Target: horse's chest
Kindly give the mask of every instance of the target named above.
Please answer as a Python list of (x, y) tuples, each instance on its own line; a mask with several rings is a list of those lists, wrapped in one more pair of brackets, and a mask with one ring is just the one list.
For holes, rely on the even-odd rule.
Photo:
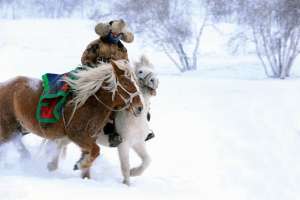
[(116, 117), (116, 118), (115, 122), (117, 131), (124, 139), (129, 138), (127, 139), (135, 138), (139, 139), (140, 138), (144, 139), (147, 134), (148, 134), (148, 130), (149, 130), (147, 121), (145, 116), (136, 117), (131, 114), (127, 115), (129, 114), (125, 112), (123, 113), (119, 113)]
[(99, 133), (105, 124), (108, 119), (110, 113), (101, 109), (96, 106), (95, 107), (91, 106), (86, 106), (82, 108), (78, 110), (78, 111), (72, 120), (72, 121), (68, 129), (68, 132), (76, 134), (87, 133), (90, 135), (93, 135)]

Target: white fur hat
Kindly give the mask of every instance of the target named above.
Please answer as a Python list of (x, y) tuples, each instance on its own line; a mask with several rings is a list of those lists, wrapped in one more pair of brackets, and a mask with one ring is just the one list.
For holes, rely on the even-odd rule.
[(111, 31), (118, 34), (121, 33), (122, 33), (121, 40), (125, 42), (129, 43), (133, 42), (134, 38), (134, 35), (130, 32), (127, 30), (127, 26), (126, 22), (122, 19), (118, 19), (120, 20), (115, 20), (111, 21), (108, 23), (98, 23), (95, 27), (95, 31), (100, 37), (108, 35), (110, 31)]

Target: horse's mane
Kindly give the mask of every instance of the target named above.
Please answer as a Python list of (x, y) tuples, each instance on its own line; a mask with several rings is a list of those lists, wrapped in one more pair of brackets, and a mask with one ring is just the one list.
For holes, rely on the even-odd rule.
[(104, 88), (103, 89), (113, 93), (113, 96), (117, 88), (117, 85), (115, 73), (113, 72), (113, 68), (111, 64), (107, 64), (102, 64), (95, 68), (84, 66), (84, 70), (82, 70), (74, 74), (76, 78), (76, 79), (69, 78), (69, 77), (64, 79), (64, 81), (68, 83), (72, 89), (75, 96), (72, 101), (72, 103), (74, 103), (77, 108), (81, 107), (87, 100), (90, 96), (94, 95), (100, 88)]

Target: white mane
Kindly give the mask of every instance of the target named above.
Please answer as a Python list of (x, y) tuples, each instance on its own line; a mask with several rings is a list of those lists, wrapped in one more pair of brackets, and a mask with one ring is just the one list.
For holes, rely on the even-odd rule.
[(113, 71), (112, 65), (110, 64), (102, 64), (102, 65), (95, 68), (92, 68), (84, 66), (85, 68), (86, 69), (73, 74), (76, 76), (76, 79), (67, 78), (63, 79), (69, 84), (73, 91), (75, 95), (75, 96), (72, 101), (76, 106), (78, 108), (82, 106), (87, 100), (90, 96), (94, 95), (100, 88), (104, 88), (103, 89), (113, 93), (113, 97), (117, 88), (117, 84), (115, 74)]

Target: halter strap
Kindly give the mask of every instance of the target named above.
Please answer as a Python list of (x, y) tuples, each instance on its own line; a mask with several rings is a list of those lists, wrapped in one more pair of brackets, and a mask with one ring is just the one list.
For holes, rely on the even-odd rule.
[[(128, 108), (133, 101), (133, 100), (136, 96), (140, 95), (140, 92), (138, 90), (135, 92), (130, 92), (119, 83), (119, 81), (117, 81), (117, 83), (116, 87), (118, 87), (118, 86), (129, 95), (129, 98), (126, 99), (122, 94), (121, 96), (121, 93), (118, 94), (121, 98), (125, 104), (124, 107), (123, 107), (119, 109), (115, 109), (105, 104), (102, 100), (97, 97), (98, 96), (94, 94), (94, 96), (98, 102), (99, 102), (103, 105), (108, 109), (111, 111), (122, 111)], [(114, 97), (114, 94), (113, 95)]]
[[(133, 100), (136, 96), (140, 95), (140, 92), (138, 90), (134, 92), (130, 92), (125, 88), (122, 86), (118, 80), (116, 80), (116, 89), (118, 86), (129, 95), (129, 98), (126, 99), (121, 93), (117, 94), (120, 96), (124, 103), (125, 104), (124, 107), (123, 107), (119, 109), (114, 109), (114, 108), (109, 106), (106, 104), (94, 94), (93, 95), (97, 101), (103, 105), (108, 109), (115, 112), (122, 111), (130, 107), (130, 105), (133, 101)], [(65, 126), (65, 128), (67, 128), (72, 120), (72, 119), (74, 115), (76, 110), (76, 106), (75, 106), (72, 113), (70, 118)], [(113, 92), (112, 97), (113, 100), (115, 97), (115, 92)], [(63, 115), (64, 124), (65, 124), (65, 120)]]

